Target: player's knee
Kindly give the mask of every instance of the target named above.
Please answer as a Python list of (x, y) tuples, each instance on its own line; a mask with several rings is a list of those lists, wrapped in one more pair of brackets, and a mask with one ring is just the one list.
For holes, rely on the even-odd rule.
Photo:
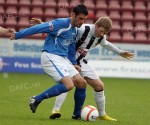
[(70, 91), (72, 88), (73, 90), (74, 84), (71, 78), (67, 76), (61, 79), (61, 83), (63, 83), (68, 91)]
[(104, 89), (104, 85), (103, 84), (99, 84), (101, 85), (95, 86), (94, 90), (97, 91), (103, 91)]
[(87, 84), (87, 81), (84, 79), (83, 78), (82, 84), (82, 88), (85, 88)]
[(77, 83), (77, 87), (80, 88), (86, 88), (87, 83), (85, 79), (80, 79), (82, 80), (78, 80)]
[(67, 84), (66, 87), (68, 91), (72, 90), (74, 86), (74, 84)]
[(87, 81), (86, 83), (86, 80), (80, 75), (78, 74), (73, 77), (73, 81), (76, 87), (81, 88), (86, 88)]

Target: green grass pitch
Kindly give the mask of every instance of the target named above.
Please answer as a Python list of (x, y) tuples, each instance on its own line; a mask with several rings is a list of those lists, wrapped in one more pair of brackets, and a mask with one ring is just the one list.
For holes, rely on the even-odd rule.
[[(106, 107), (107, 114), (117, 119), (119, 121), (115, 122), (98, 120), (95, 122), (88, 122), (72, 120), (71, 118), (73, 110), (74, 105), (74, 101), (73, 97), (74, 89), (69, 93), (67, 98), (61, 109), (62, 117), (56, 120), (52, 120), (48, 119), (48, 117), (54, 104), (55, 98), (48, 99), (43, 101), (39, 106), (36, 113), (34, 115), (29, 109), (29, 97), (38, 94), (42, 92), (54, 84), (54, 82), (47, 75), (33, 74), (25, 74), (15, 73), (7, 74), (1, 73), (0, 76), (0, 125), (29, 125), (27, 124), (34, 125), (149, 125), (150, 123), (150, 80), (140, 79), (132, 79), (110, 78), (101, 78), (105, 85)], [(93, 96), (93, 92), (92, 88), (88, 86), (87, 89), (87, 95), (86, 100), (84, 105), (91, 105), (96, 106)]]

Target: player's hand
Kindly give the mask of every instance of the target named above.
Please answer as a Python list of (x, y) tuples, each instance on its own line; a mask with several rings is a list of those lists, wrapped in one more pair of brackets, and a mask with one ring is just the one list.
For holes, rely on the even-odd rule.
[(31, 18), (30, 23), (30, 25), (35, 25), (43, 23), (42, 22), (40, 19), (36, 18)]
[(129, 51), (124, 51), (120, 53), (120, 57), (121, 56), (125, 58), (130, 59), (134, 57), (134, 53), (128, 52)]
[(78, 65), (74, 65), (74, 66), (79, 73), (81, 71), (81, 67)]
[(8, 33), (14, 33), (16, 31), (13, 29), (8, 29)]
[(15, 32), (11, 33), (10, 39), (13, 40), (15, 39)]

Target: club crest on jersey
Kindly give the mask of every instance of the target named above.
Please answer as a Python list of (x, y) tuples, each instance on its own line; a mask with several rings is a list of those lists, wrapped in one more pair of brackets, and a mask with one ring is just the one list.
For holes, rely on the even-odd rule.
[(50, 30), (53, 30), (54, 28), (52, 22), (51, 21), (48, 23), (50, 27)]
[(64, 40), (62, 41), (62, 45), (67, 47), (68, 46), (69, 46), (71, 42), (68, 38), (68, 40)]

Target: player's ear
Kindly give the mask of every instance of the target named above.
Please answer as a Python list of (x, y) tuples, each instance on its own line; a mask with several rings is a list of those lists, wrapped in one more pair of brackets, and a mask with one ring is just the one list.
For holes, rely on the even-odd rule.
[(72, 12), (71, 15), (74, 19), (75, 17), (76, 16), (74, 12)]
[(99, 28), (97, 27), (99, 26), (95, 24), (95, 29)]

